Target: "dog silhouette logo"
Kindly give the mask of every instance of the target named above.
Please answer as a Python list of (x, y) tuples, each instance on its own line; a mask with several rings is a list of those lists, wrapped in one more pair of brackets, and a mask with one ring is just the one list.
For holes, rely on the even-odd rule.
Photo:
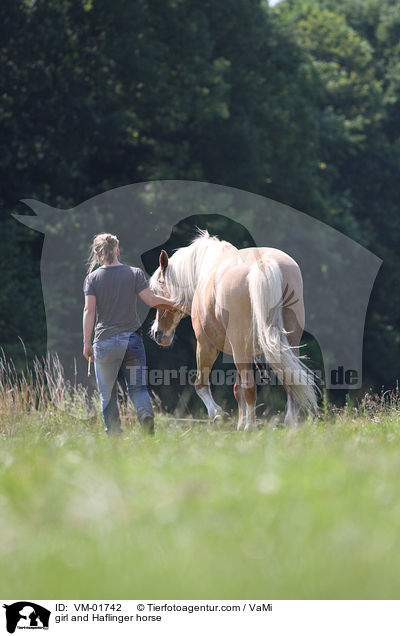
[(17, 628), (20, 629), (48, 629), (49, 621), (51, 612), (45, 608), (39, 605), (29, 601), (21, 601), (9, 605), (5, 604), (3, 606), (6, 611), (6, 626), (9, 633), (13, 634)]
[[(188, 227), (207, 227), (207, 220), (216, 216), (221, 229), (220, 239), (228, 239), (229, 227), (235, 227), (237, 232), (233, 237), (237, 248), (269, 246), (289, 254), (301, 268), (306, 309), (305, 329), (315, 340), (321, 352), (322, 366), (319, 371), (327, 389), (361, 388), (362, 382), (362, 369), (364, 326), (371, 290), (382, 261), (362, 246), (332, 227), (300, 211), (262, 196), (221, 185), (191, 181), (170, 180), (131, 184), (102, 193), (66, 210), (51, 207), (42, 202), (29, 199), (22, 200), (36, 216), (13, 214), (14, 218), (29, 227), (44, 234), (41, 262), (41, 279), (46, 318), (48, 356), (57, 355), (70, 382), (87, 385), (87, 365), (82, 355), (82, 284), (86, 274), (85, 264), (88, 249), (94, 234), (104, 232), (106, 227), (112, 227), (112, 232), (124, 239), (125, 255), (131, 265), (143, 268), (143, 256), (155, 250), (158, 258), (161, 249), (171, 239), (173, 228), (187, 228), (175, 234), (184, 247), (188, 242)], [(147, 318), (149, 306), (137, 306), (141, 323)], [(54, 402), (66, 409), (66, 401), (60, 402), (54, 390)]]

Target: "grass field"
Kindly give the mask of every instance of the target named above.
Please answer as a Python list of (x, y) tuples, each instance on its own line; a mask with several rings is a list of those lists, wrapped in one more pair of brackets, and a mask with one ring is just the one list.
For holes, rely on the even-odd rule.
[(49, 406), (23, 412), (17, 400), (0, 408), (0, 560), (2, 572), (0, 591), (1, 598), (108, 599), (152, 598), (168, 599), (398, 598), (400, 590), (400, 456), (399, 395), (394, 393), (389, 400), (366, 400), (358, 412), (349, 407), (340, 412), (326, 412), (321, 421), (306, 423), (295, 430), (275, 428), (265, 422), (262, 428), (245, 434), (236, 432), (233, 424), (220, 427), (189, 422), (177, 423), (159, 415), (155, 439), (144, 437), (135, 425), (115, 440), (103, 435), (100, 420), (82, 421)]

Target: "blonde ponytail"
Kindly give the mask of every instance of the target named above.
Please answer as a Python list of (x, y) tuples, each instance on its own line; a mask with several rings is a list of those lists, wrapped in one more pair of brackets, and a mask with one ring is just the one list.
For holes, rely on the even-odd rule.
[(95, 236), (91, 247), (88, 262), (88, 273), (92, 272), (96, 265), (104, 265), (105, 263), (110, 264), (115, 260), (119, 247), (119, 241), (117, 237), (111, 234), (103, 233)]

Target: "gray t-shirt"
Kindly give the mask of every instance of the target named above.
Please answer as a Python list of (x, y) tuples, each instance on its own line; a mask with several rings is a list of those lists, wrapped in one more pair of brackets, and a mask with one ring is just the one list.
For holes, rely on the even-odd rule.
[(90, 273), (85, 279), (83, 289), (85, 295), (96, 295), (96, 321), (94, 342), (101, 341), (124, 332), (135, 332), (141, 325), (136, 310), (137, 295), (144, 289), (148, 287), (148, 282), (144, 273), (140, 268), (132, 267), (125, 265), (116, 265), (118, 266), (101, 267)]

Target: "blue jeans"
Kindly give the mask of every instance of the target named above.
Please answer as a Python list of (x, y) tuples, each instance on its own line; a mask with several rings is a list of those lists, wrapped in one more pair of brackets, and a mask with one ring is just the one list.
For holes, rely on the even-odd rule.
[(155, 417), (146, 385), (145, 371), (146, 363), (145, 352), (142, 338), (137, 332), (125, 332), (104, 340), (94, 343), (94, 362), (97, 384), (101, 399), (101, 406), (106, 432), (111, 433), (121, 433), (121, 423), (118, 405), (118, 377), (122, 376), (125, 381), (128, 394), (135, 406), (140, 423), (147, 417)]

